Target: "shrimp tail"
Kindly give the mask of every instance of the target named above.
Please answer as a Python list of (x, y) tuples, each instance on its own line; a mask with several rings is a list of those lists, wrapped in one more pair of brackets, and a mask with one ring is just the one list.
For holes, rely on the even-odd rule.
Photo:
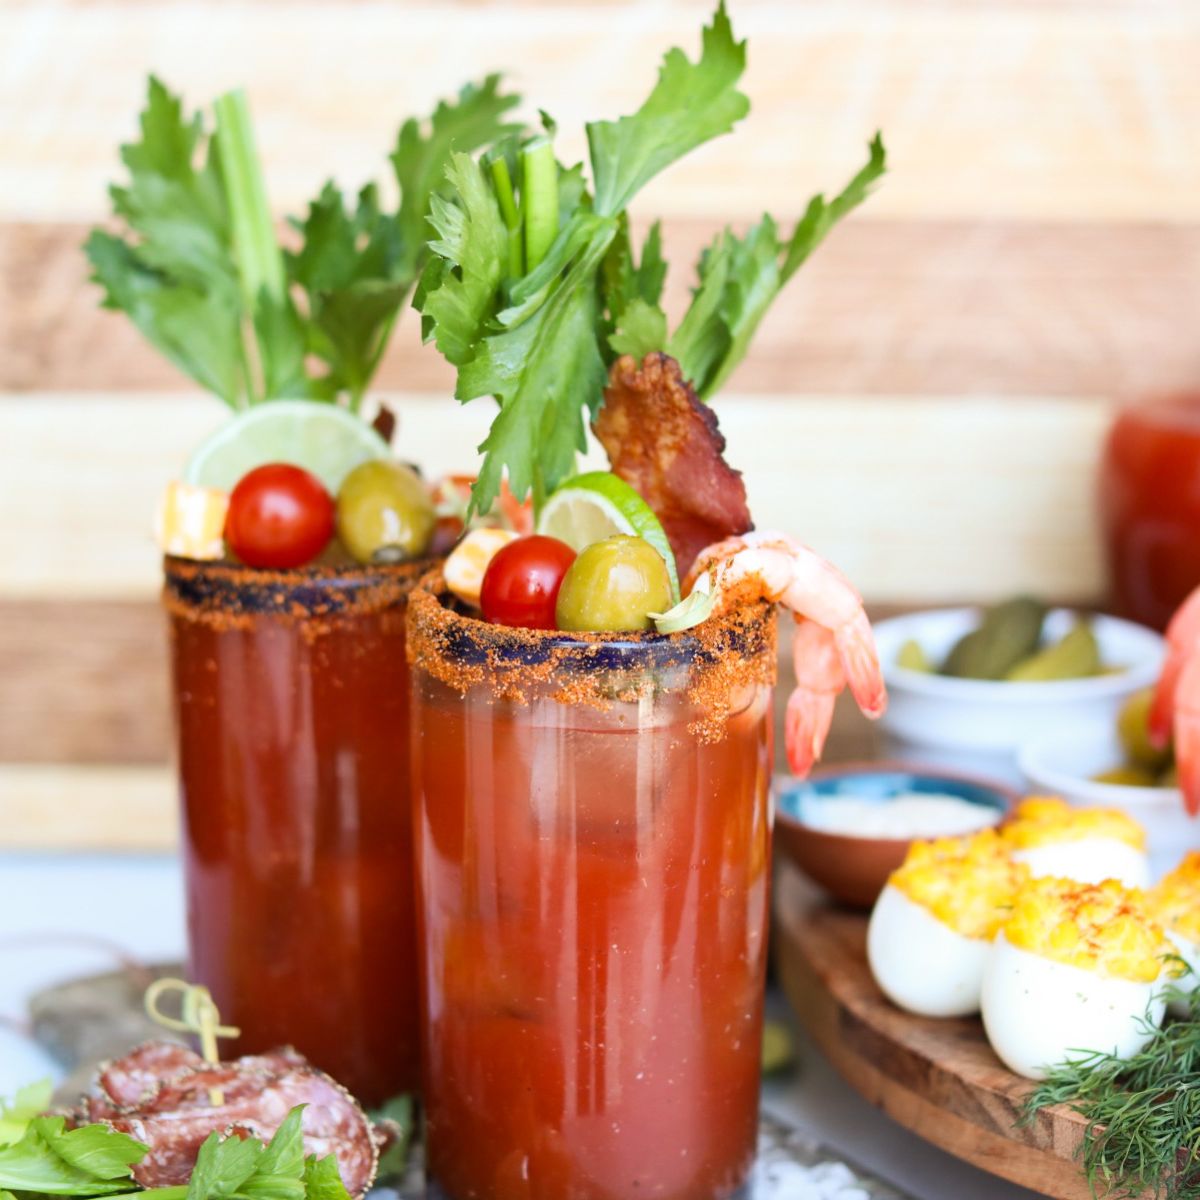
[(840, 631), (837, 640), (838, 650), (850, 689), (861, 711), (870, 719), (877, 719), (885, 713), (887, 705), (887, 694), (872, 630), (865, 613), (860, 612), (851, 623)]
[(790, 770), (802, 779), (820, 757), (832, 722), (836, 698), (847, 682), (834, 633), (816, 623), (797, 616), (792, 647), (792, 659), (796, 685), (788, 701), (785, 714), (785, 744)]
[(832, 721), (836, 696), (831, 693), (815, 693), (796, 688), (789, 697), (785, 714), (785, 747), (790, 770), (798, 778), (804, 778), (821, 756)]
[(873, 634), (858, 592), (832, 564), (786, 534), (770, 531), (756, 531), (725, 539), (701, 551), (684, 585), (699, 586), (701, 574), (706, 576), (719, 604), (725, 608), (751, 600), (779, 603), (792, 612), (796, 620), (792, 659), (797, 684), (786, 706), (785, 731), (789, 765), (798, 776), (805, 775), (822, 752), (831, 725), (837, 696), (848, 684), (863, 714), (876, 719), (886, 710), (887, 697)]

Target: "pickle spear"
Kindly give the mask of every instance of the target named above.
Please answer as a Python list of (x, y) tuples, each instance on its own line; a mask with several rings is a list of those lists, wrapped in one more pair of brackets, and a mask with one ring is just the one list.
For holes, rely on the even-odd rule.
[(914, 671), (925, 673), (932, 673), (934, 668), (920, 643), (915, 639), (908, 639), (901, 646), (896, 656), (896, 665)]
[(1101, 666), (1099, 647), (1089, 622), (1079, 620), (1062, 639), (1036, 652), (1013, 667), (1005, 677), (1010, 681), (1047, 681), (1083, 678), (1097, 674)]
[(986, 610), (979, 627), (959, 640), (951, 650), (942, 668), (943, 674), (965, 678), (1002, 680), (1019, 664), (1037, 651), (1047, 607), (1036, 599), (1022, 596), (1005, 602)]

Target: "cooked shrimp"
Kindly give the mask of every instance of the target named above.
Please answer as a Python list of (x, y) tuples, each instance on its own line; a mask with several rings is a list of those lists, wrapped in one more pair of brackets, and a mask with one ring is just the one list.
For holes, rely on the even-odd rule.
[(873, 719), (883, 714), (887, 698), (871, 629), (857, 592), (834, 566), (782, 532), (752, 532), (716, 543), (700, 553), (690, 573), (685, 591), (697, 587), (716, 593), (718, 612), (758, 598), (780, 603), (793, 612), (797, 625), (792, 652), (797, 685), (788, 701), (785, 725), (785, 742), (790, 768), (799, 776), (805, 775), (820, 755), (832, 720), (835, 698), (848, 683), (862, 712)]
[(1167, 654), (1157, 686), (1149, 722), (1151, 739), (1161, 748), (1165, 746), (1171, 734), (1175, 711), (1176, 694), (1181, 675), (1186, 664), (1200, 646), (1200, 587), (1186, 599), (1173, 616), (1166, 630)]
[(1168, 646), (1167, 655), (1156, 689), (1149, 721), (1150, 738), (1156, 745), (1165, 746), (1173, 730), (1179, 779), (1187, 811), (1194, 816), (1200, 813), (1200, 589), (1196, 589), (1172, 617), (1166, 632)]
[(1180, 673), (1174, 697), (1174, 746), (1179, 785), (1183, 793), (1186, 811), (1194, 817), (1200, 814), (1200, 646), (1196, 651), (1187, 660)]

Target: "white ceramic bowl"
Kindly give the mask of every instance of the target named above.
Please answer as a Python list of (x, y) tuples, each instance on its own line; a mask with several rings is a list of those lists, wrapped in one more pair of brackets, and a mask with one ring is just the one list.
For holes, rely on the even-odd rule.
[[(932, 662), (941, 662), (958, 639), (979, 624), (980, 609), (966, 607), (918, 612), (880, 622), (874, 628), (889, 695), (889, 708), (881, 723), (890, 742), (889, 752), (942, 766), (994, 775), (1019, 786), (1023, 782), (1016, 760), (1019, 748), (1050, 733), (1063, 736), (1111, 731), (1126, 698), (1157, 680), (1165, 647), (1161, 635), (1142, 626), (1103, 614), (1091, 617), (1104, 665), (1126, 668), (1115, 673), (1073, 680), (1038, 682), (1010, 682), (964, 679), (914, 671), (896, 665), (896, 656), (905, 641), (916, 639)], [(1055, 641), (1068, 631), (1079, 614), (1060, 608), (1046, 616), (1044, 640)]]
[(1129, 786), (1092, 781), (1093, 775), (1121, 764), (1124, 756), (1114, 727), (1098, 733), (1082, 733), (1071, 736), (1044, 736), (1020, 749), (1019, 764), (1027, 785), (1039, 794), (1056, 794), (1081, 807), (1110, 807), (1122, 809), (1146, 829), (1152, 878), (1157, 879), (1176, 866), (1187, 851), (1200, 849), (1200, 819), (1189, 817), (1183, 806), (1182, 794), (1178, 789)]

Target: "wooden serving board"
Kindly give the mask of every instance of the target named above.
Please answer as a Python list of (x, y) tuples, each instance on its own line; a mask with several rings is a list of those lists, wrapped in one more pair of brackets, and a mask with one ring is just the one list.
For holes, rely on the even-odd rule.
[(1091, 1195), (1076, 1155), (1083, 1139), (1083, 1118), (1060, 1106), (1041, 1110), (1032, 1126), (1017, 1125), (1030, 1084), (1004, 1068), (987, 1044), (979, 1019), (928, 1019), (907, 1014), (888, 1002), (873, 981), (865, 956), (867, 915), (832, 906), (790, 863), (781, 862), (776, 887), (775, 960), (784, 991), (805, 1027), (847, 1082), (896, 1121), (937, 1146), (981, 1168), (1057, 1200), (1090, 1200)]

